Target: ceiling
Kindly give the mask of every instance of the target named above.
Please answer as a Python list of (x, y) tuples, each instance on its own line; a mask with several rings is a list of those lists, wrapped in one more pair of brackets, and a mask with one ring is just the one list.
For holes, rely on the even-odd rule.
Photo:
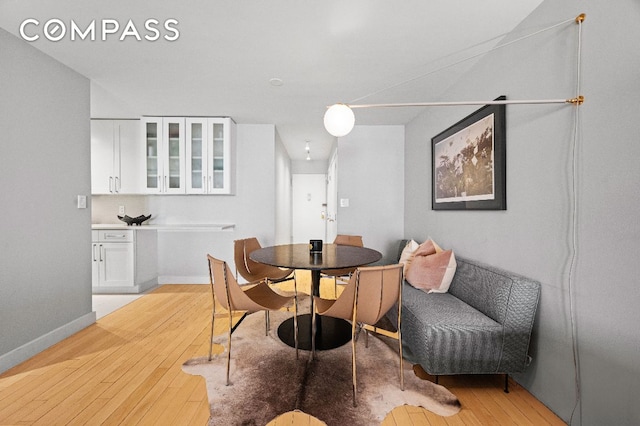
[[(29, 17), (40, 22), (26, 26), (26, 36), (40, 35), (32, 45), (90, 79), (92, 83), (91, 117), (128, 117), (144, 115), (213, 116), (232, 116), (237, 123), (274, 124), (292, 160), (305, 159), (305, 142), (310, 141), (312, 160), (326, 160), (335, 139), (324, 130), (322, 120), (326, 106), (338, 102), (375, 103), (432, 101), (467, 70), (472, 60), (443, 68), (491, 47), (535, 9), (543, 0), (401, 0), (324, 0), (223, 0), (81, 0), (0, 0), (0, 27), (20, 38), (19, 26)], [(405, 124), (420, 112), (418, 108), (356, 109), (356, 124)], [(45, 36), (44, 26), (52, 19), (60, 19), (68, 31), (60, 41), (50, 41)], [(82, 32), (96, 20), (95, 40), (70, 40), (72, 20)], [(102, 40), (101, 23), (111, 19), (117, 21), (121, 29)], [(160, 37), (152, 42), (143, 37), (155, 35), (144, 27), (148, 19), (157, 19)], [(179, 36), (174, 42), (163, 39), (176, 35), (161, 26), (167, 19), (176, 19)], [(130, 19), (135, 27), (120, 41)], [(270, 84), (273, 78), (282, 80), (281, 86)], [(142, 40), (135, 40), (135, 30)]]

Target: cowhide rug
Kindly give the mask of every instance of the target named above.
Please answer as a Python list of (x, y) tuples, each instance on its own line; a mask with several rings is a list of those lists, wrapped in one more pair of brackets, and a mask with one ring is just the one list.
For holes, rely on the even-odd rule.
[[(205, 377), (211, 412), (209, 425), (264, 425), (283, 413), (298, 409), (331, 425), (378, 425), (393, 408), (405, 404), (422, 407), (444, 417), (455, 414), (461, 409), (458, 399), (444, 387), (416, 377), (410, 363), (404, 362), (405, 390), (401, 392), (399, 378), (399, 361), (397, 352), (380, 339), (370, 335), (368, 349), (364, 343), (364, 331), (357, 342), (357, 407), (353, 407), (351, 369), (351, 343), (333, 350), (317, 351), (314, 361), (310, 360), (309, 351), (300, 350), (297, 361), (294, 349), (281, 342), (277, 335), (277, 326), (285, 319), (291, 316), (291, 312), (271, 312), (271, 328), (269, 336), (265, 336), (264, 314), (260, 312), (248, 316), (232, 334), (230, 385), (225, 387), (226, 361), (226, 350), (208, 361), (208, 356), (191, 359), (184, 363), (183, 370), (191, 375), (200, 375)], [(227, 332), (219, 336), (214, 336), (214, 343), (226, 346)], [(303, 308), (298, 312), (309, 312)]]

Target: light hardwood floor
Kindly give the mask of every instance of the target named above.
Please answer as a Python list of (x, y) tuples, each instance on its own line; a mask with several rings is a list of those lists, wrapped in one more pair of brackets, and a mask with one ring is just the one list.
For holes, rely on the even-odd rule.
[[(180, 366), (187, 359), (207, 354), (211, 308), (210, 287), (203, 285), (165, 285), (99, 320), (93, 325), (0, 375), (0, 425), (56, 425), (63, 424), (86, 425), (207, 425), (209, 410), (204, 378), (183, 373)], [(519, 425), (564, 424), (559, 418), (517, 384), (511, 383), (511, 393), (503, 394), (501, 377), (483, 376), (441, 377), (440, 382), (458, 396), (463, 408), (459, 414), (446, 418), (435, 415), (425, 410), (408, 406), (396, 408), (385, 420), (383, 425), (464, 425), (515, 424)], [(318, 425), (302, 413), (289, 413), (276, 418), (269, 425)], [(223, 321), (215, 321), (223, 328)]]

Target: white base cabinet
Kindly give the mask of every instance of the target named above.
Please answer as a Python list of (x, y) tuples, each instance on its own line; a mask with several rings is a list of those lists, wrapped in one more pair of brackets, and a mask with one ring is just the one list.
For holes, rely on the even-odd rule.
[(139, 293), (157, 284), (157, 235), (155, 230), (113, 229), (108, 230), (92, 230), (92, 287), (93, 293)]

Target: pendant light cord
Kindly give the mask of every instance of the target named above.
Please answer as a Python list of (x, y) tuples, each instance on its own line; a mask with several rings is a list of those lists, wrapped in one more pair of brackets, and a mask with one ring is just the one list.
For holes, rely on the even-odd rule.
[[(575, 108), (574, 115), (574, 123), (571, 147), (572, 159), (572, 188), (571, 219), (571, 249), (569, 266), (568, 283), (572, 340), (572, 349), (574, 368), (575, 391), (576, 393), (574, 405), (569, 422), (570, 426), (573, 422), (574, 416), (578, 410), (579, 425), (582, 424), (581, 384), (580, 367), (580, 361), (578, 343), (578, 324), (577, 326), (574, 298), (574, 279), (577, 257), (578, 235), (578, 172), (577, 168), (578, 164), (578, 157), (577, 146), (580, 135), (580, 108)], [(582, 60), (581, 56), (582, 46), (582, 23), (584, 19), (584, 14), (576, 19), (578, 26), (578, 32), (576, 66), (576, 75), (575, 92), (577, 97), (580, 93), (581, 89), (581, 74)]]

